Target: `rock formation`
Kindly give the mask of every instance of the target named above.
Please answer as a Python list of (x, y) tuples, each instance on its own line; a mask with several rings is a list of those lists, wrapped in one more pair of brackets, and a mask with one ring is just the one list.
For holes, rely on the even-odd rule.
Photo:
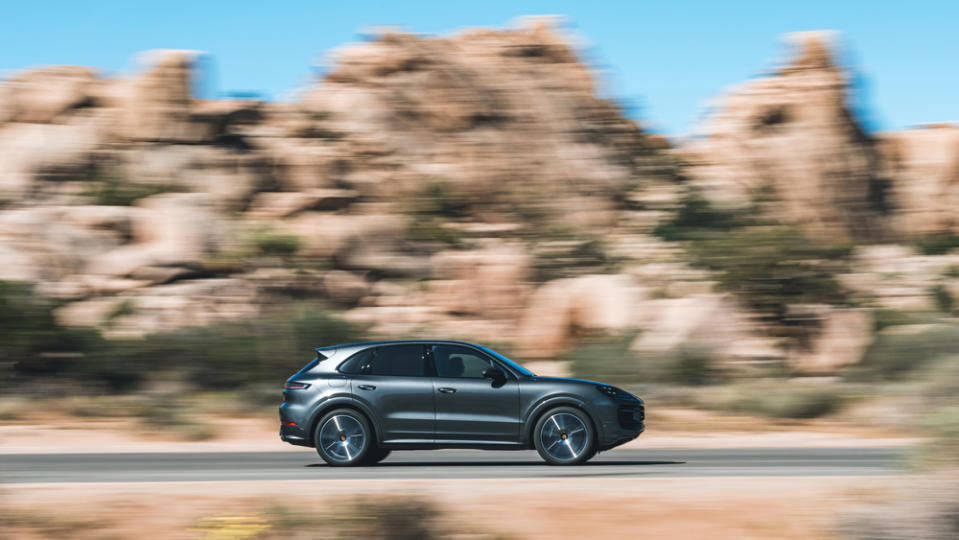
[(849, 105), (849, 75), (837, 63), (828, 35), (820, 33), (800, 33), (789, 36), (794, 45), (794, 56), (782, 66), (733, 90), (720, 100), (702, 128), (702, 137), (691, 142), (685, 151), (692, 163), (689, 173), (710, 199), (745, 207), (758, 198), (775, 200), (770, 213), (788, 221), (801, 224), (806, 230), (819, 236), (842, 237), (857, 240), (874, 240), (886, 237), (887, 227), (879, 194), (883, 186), (878, 149), (873, 139), (864, 131)]
[[(334, 52), (327, 74), (311, 82), (296, 101), (202, 100), (192, 95), (200, 54), (192, 51), (154, 51), (144, 55), (139, 73), (109, 79), (88, 68), (65, 66), (25, 70), (0, 84), (0, 261), (0, 279), (36, 282), (39, 291), (66, 303), (56, 313), (64, 324), (98, 326), (108, 334), (128, 336), (267, 313), (294, 300), (319, 300), (378, 335), (444, 335), (515, 345), (527, 356), (553, 357), (586, 336), (608, 333), (634, 335), (633, 352), (661, 356), (693, 343), (725, 359), (790, 360), (798, 371), (823, 372), (855, 361), (869, 341), (869, 319), (863, 311), (819, 306), (820, 336), (811, 336), (807, 351), (779, 351), (731, 294), (718, 294), (708, 270), (692, 267), (683, 243), (662, 241), (650, 234), (691, 185), (717, 204), (743, 207), (760, 198), (772, 217), (803, 226), (812, 236), (866, 242), (959, 233), (959, 127), (941, 126), (877, 135), (864, 132), (849, 103), (849, 78), (822, 34), (801, 34), (792, 60), (726, 96), (704, 126), (703, 135), (671, 151), (663, 138), (646, 133), (597, 91), (594, 75), (561, 29), (548, 19), (527, 19), (514, 29), (469, 31), (436, 38), (391, 31)], [(860, 248), (841, 282), (864, 302), (883, 307), (936, 308), (928, 290), (959, 290), (955, 256), (921, 256), (898, 246)], [(895, 259), (903, 271), (886, 276), (882, 266)]]

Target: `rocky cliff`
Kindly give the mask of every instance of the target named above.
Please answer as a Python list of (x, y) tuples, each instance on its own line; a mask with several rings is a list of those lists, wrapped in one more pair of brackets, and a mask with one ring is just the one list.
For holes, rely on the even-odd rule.
[[(552, 20), (533, 18), (507, 30), (471, 30), (441, 38), (389, 31), (334, 52), (327, 73), (310, 84), (295, 101), (201, 100), (191, 96), (199, 55), (196, 51), (156, 51), (143, 55), (139, 74), (106, 79), (90, 68), (66, 66), (24, 70), (0, 86), (0, 279), (35, 282), (42, 293), (65, 301), (57, 316), (65, 325), (96, 325), (108, 334), (129, 336), (255, 315), (304, 299), (318, 301), (383, 335), (438, 334), (517, 343), (531, 356), (553, 356), (586, 335), (644, 332), (633, 347), (654, 354), (692, 343), (731, 358), (765, 358), (784, 354), (732, 295), (718, 292), (710, 272), (693, 266), (683, 244), (653, 237), (655, 226), (672, 217), (682, 196), (697, 192), (721, 208), (762, 208), (770, 221), (797, 225), (813, 237), (864, 243), (959, 233), (959, 128), (947, 125), (878, 135), (864, 131), (849, 104), (849, 78), (822, 34), (796, 35), (795, 55), (781, 67), (727, 94), (707, 120), (700, 136), (670, 150), (662, 138), (646, 133), (597, 90), (594, 75)], [(798, 357), (822, 369), (824, 351), (843, 350), (841, 363), (853, 363), (868, 343), (868, 320), (858, 313), (808, 305), (797, 312), (818, 314), (820, 333)], [(911, 294), (926, 297), (930, 285), (955, 286), (943, 276), (947, 260), (916, 262), (908, 252), (899, 254), (923, 277), (909, 280)], [(843, 282), (872, 300), (880, 271), (865, 264)], [(847, 326), (857, 329), (849, 352), (829, 340)], [(879, 304), (901, 302), (901, 297), (879, 297)]]

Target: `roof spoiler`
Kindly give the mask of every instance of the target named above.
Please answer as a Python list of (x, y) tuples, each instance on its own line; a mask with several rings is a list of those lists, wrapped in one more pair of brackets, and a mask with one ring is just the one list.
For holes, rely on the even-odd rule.
[(336, 351), (336, 347), (318, 347), (313, 349), (317, 355), (317, 359), (321, 361), (329, 358), (335, 355)]

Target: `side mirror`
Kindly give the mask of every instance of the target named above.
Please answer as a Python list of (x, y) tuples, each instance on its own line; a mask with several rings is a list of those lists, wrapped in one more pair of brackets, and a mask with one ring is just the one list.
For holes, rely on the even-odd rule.
[(490, 367), (482, 373), (484, 377), (492, 380), (492, 387), (497, 388), (503, 386), (507, 380), (507, 376), (505, 372), (501, 369), (497, 367)]

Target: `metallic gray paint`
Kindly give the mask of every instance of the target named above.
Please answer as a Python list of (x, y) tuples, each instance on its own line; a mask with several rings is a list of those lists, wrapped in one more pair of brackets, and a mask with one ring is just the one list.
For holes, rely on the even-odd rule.
[[(333, 408), (343, 407), (358, 410), (370, 421), (378, 447), (394, 449), (463, 448), (527, 449), (533, 447), (532, 430), (539, 418), (554, 407), (571, 406), (583, 410), (593, 422), (599, 451), (607, 450), (637, 437), (645, 428), (644, 423), (623, 427), (618, 416), (620, 407), (640, 407), (643, 401), (621, 390), (620, 398), (615, 399), (597, 390), (603, 384), (584, 380), (523, 375), (469, 343), (438, 340), (412, 340), (359, 343), (317, 349), (325, 358), (310, 370), (301, 370), (287, 381), (310, 384), (309, 388), (284, 390), (285, 401), (280, 408), (281, 422), (294, 422), (296, 426), (282, 425), (280, 435), (283, 440), (292, 444), (312, 446), (317, 420)], [(490, 358), (508, 374), (508, 382), (496, 389), (489, 379), (446, 378), (433, 376), (411, 377), (340, 373), (337, 368), (354, 354), (370, 347), (410, 344), (453, 344), (470, 348)]]

